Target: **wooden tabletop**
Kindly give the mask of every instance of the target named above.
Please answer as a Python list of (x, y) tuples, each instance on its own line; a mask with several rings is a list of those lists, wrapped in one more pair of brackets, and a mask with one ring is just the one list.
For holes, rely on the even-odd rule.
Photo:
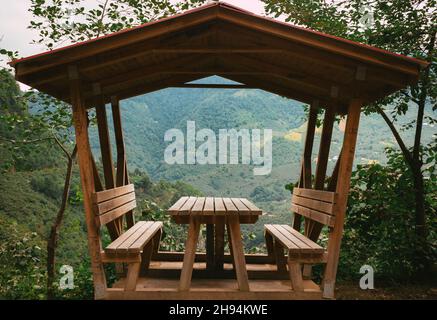
[(261, 210), (248, 200), (244, 198), (232, 198), (210, 197), (195, 197), (183, 196), (175, 204), (168, 209), (168, 211), (172, 216), (185, 215), (218, 216), (233, 216), (237, 215), (242, 216), (255, 216), (257, 217), (262, 214), (262, 210)]

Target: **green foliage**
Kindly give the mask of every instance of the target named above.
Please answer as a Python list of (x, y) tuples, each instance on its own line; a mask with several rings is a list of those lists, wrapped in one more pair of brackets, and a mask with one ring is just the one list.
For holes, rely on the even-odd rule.
[(67, 0), (49, 0), (45, 1), (37, 0), (32, 0), (29, 10), (33, 17), (28, 28), (35, 30), (38, 34), (38, 39), (33, 40), (35, 44), (43, 44), (49, 49), (53, 49), (60, 44), (67, 42), (73, 43), (83, 41), (115, 32), (167, 16), (200, 4), (205, 1), (199, 0), (186, 0), (175, 4), (171, 1), (167, 0), (156, 0), (152, 1), (142, 0), (107, 0), (103, 1)]
[[(360, 166), (354, 171), (343, 240), (339, 271), (342, 275), (347, 277), (356, 276), (361, 265), (368, 264), (374, 268), (377, 277), (396, 280), (405, 280), (417, 275), (417, 272), (423, 269), (422, 261), (417, 261), (417, 246), (422, 246), (417, 241), (414, 227), (415, 223), (414, 206), (414, 188), (412, 184), (411, 173), (400, 152), (388, 149), (387, 153), (389, 160), (386, 166), (374, 164)], [(437, 181), (433, 179), (426, 179), (427, 194), (432, 196), (427, 198), (426, 205), (428, 232), (427, 240), (429, 244), (428, 249), (424, 254), (432, 264), (436, 260), (437, 222), (436, 218), (437, 210), (436, 193)], [(427, 158), (431, 155), (427, 153), (423, 156)]]
[(54, 199), (58, 200), (61, 198), (63, 190), (63, 181), (61, 177), (58, 172), (52, 172), (43, 172), (34, 174), (31, 179), (31, 185), (34, 190)]
[(45, 273), (42, 261), (44, 258), (44, 253), (42, 249), (42, 244), (35, 232), (30, 232), (18, 224), (12, 219), (6, 218), (0, 210), (0, 270), (0, 299), (44, 299)]

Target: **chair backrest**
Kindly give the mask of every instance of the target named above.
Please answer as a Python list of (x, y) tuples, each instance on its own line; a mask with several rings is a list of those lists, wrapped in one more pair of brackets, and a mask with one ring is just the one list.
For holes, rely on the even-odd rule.
[(295, 213), (328, 226), (333, 227), (335, 222), (336, 208), (337, 195), (335, 192), (298, 188), (294, 188), (292, 198), (292, 209)]
[(92, 195), (93, 209), (96, 216), (96, 221), (99, 227), (108, 223), (118, 218), (132, 210), (136, 207), (136, 201), (134, 187), (133, 183), (125, 186), (115, 188), (93, 193)]

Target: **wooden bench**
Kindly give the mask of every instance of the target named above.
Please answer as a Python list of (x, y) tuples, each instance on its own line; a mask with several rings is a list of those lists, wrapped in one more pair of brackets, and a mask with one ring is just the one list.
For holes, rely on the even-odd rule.
[[(163, 222), (141, 221), (136, 223), (123, 233), (121, 226), (116, 228), (119, 233), (118, 237), (111, 242), (101, 253), (103, 263), (126, 263), (128, 268), (125, 285), (125, 290), (130, 291), (135, 290), (137, 281), (140, 274), (147, 272), (152, 254), (158, 251), (160, 239), (162, 231)], [(131, 213), (136, 206), (136, 201), (134, 188), (133, 184), (97, 192), (92, 195), (92, 200), (96, 223), (99, 227), (122, 219), (124, 215)]]
[[(278, 271), (286, 271), (288, 266), (291, 281), (294, 290), (299, 291), (303, 291), (302, 267), (302, 263), (306, 263), (310, 264), (317, 263), (325, 263), (327, 255), (325, 249), (298, 231), (287, 225), (271, 225), (265, 225), (265, 236), (268, 253), (276, 262)], [(292, 203), (291, 207), (293, 212), (302, 216), (308, 219), (316, 221), (330, 227), (334, 226), (336, 209), (336, 193), (332, 192), (308, 189), (293, 188)], [(284, 249), (286, 250), (287, 260), (284, 256)]]

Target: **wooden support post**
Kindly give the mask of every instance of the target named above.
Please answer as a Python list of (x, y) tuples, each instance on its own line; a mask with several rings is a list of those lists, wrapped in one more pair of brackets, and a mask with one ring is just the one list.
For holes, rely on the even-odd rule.
[[(106, 189), (111, 189), (115, 187), (114, 167), (113, 165), (111, 145), (110, 142), (105, 103), (103, 101), (100, 84), (97, 83), (93, 85), (93, 91), (95, 102), (96, 115), (98, 130), (101, 153), (104, 176)], [(111, 239), (113, 242), (123, 231), (123, 219), (118, 219), (107, 224), (108, 231)], [(121, 270), (120, 266), (116, 267), (120, 272)]]
[(94, 286), (94, 295), (96, 299), (101, 299), (105, 297), (107, 287), (103, 265), (100, 254), (101, 250), (101, 241), (99, 235), (99, 231), (96, 225), (92, 208), (91, 195), (95, 190), (93, 176), (93, 171), (89, 141), (88, 132), (88, 121), (86, 109), (82, 96), (81, 88), (81, 84), (78, 71), (76, 66), (70, 66), (68, 70), (70, 85), (71, 104), (73, 111), (73, 120), (75, 129), (78, 158), (83, 196), (88, 242)]
[(200, 228), (200, 223), (197, 219), (191, 218), (190, 219), (188, 234), (185, 246), (185, 251), (182, 269), (181, 272), (179, 288), (180, 291), (188, 291), (190, 287), (196, 250)]
[(115, 179), (114, 170), (109, 132), (107, 119), (106, 108), (101, 93), (100, 84), (94, 84), (93, 89), (95, 96), (95, 102), (96, 114), (98, 129), (102, 161), (104, 173), (105, 183), (106, 189), (111, 189), (115, 187)]
[[(309, 112), (306, 135), (301, 165), (301, 171), (299, 183), (299, 188), (311, 188), (312, 184), (311, 178), (312, 178), (311, 162), (311, 158), (314, 140), (315, 132), (317, 121), (317, 115), (319, 107), (318, 101), (315, 101), (311, 106)], [(293, 222), (293, 228), (300, 231), (301, 223), (301, 216), (295, 214)]]
[(231, 217), (228, 222), (228, 230), (230, 234), (230, 237), (232, 249), (232, 253), (234, 264), (236, 276), (240, 291), (249, 291), (248, 275), (247, 272), (243, 245), (241, 237), (240, 223), (237, 217)]
[[(121, 120), (121, 115), (119, 101), (117, 97), (112, 97), (111, 100), (112, 111), (114, 127), (115, 138), (117, 149), (117, 159), (116, 182), (116, 186), (122, 186), (128, 184), (129, 182), (127, 166), (126, 154), (125, 150), (124, 137)], [(132, 210), (125, 215), (128, 229), (135, 224), (133, 212)]]
[(266, 231), (264, 231), (264, 235), (266, 244), (267, 253), (269, 258), (273, 261), (275, 261), (274, 248), (274, 241), (272, 235)]
[(120, 107), (118, 99), (116, 97), (112, 97), (111, 102), (114, 127), (115, 138), (117, 149), (117, 160), (116, 181), (116, 185), (121, 186), (125, 185), (125, 177), (126, 169), (125, 171), (126, 157), (125, 152), (124, 137), (122, 128)]
[(347, 203), (350, 187), (350, 180), (353, 167), (353, 163), (355, 152), (360, 115), (363, 100), (355, 99), (351, 101), (349, 106), (340, 163), (339, 166), (338, 179), (336, 189), (337, 195), (336, 212), (336, 218), (334, 226), (330, 231), (327, 250), (328, 252), (327, 262), (324, 275), (323, 284), (323, 298), (334, 298), (335, 283), (339, 257), (341, 241), (343, 232), (345, 213), (346, 213)]
[(215, 259), (214, 261), (215, 265), (215, 269), (219, 271), (222, 271), (224, 267), (224, 245), (225, 227), (224, 218), (217, 218), (217, 220), (215, 226), (215, 246), (214, 250), (215, 254)]
[(99, 175), (98, 169), (95, 162), (94, 157), (90, 149), (90, 153), (92, 165), (94, 182), (95, 187), (95, 191), (98, 192), (103, 190), (103, 186)]
[(215, 248), (214, 239), (214, 224), (207, 224), (206, 227), (206, 268), (210, 270), (214, 268), (214, 256), (215, 256), (214, 252)]
[(331, 178), (329, 182), (327, 187), (327, 191), (330, 191), (335, 192), (337, 184), (338, 178), (339, 168), (341, 159), (342, 151), (343, 150), (341, 150), (334, 168), (332, 174), (331, 173)]
[[(324, 190), (325, 186), (326, 174), (328, 162), (331, 143), (333, 129), (335, 118), (335, 106), (330, 106), (326, 108), (323, 125), (319, 149), (318, 158), (315, 177), (314, 189), (319, 190)], [(323, 226), (324, 225), (313, 220), (307, 221), (308, 227), (306, 230), (307, 232), (306, 236), (312, 240), (316, 242), (320, 235)], [(310, 279), (312, 271), (311, 270), (311, 265), (305, 264), (303, 270), (303, 274), (305, 278)]]
[(276, 240), (274, 242), (274, 251), (277, 268), (277, 271), (282, 272), (286, 272), (286, 266), (287, 262), (285, 257), (284, 254), (284, 249), (282, 245)]
[(319, 150), (317, 165), (316, 169), (314, 189), (319, 190), (323, 190), (324, 188), (329, 155), (331, 143), (333, 129), (335, 118), (335, 107), (331, 106), (326, 109), (324, 119), (323, 126), (320, 143)]
[(303, 283), (302, 272), (301, 264), (294, 261), (290, 259), (288, 259), (288, 263), (290, 278), (293, 290), (296, 291), (303, 291), (304, 289)]
[(129, 263), (128, 266), (128, 271), (125, 282), (125, 291), (135, 291), (137, 282), (139, 275), (141, 263), (139, 262), (135, 262), (133, 263)]
[(146, 276), (149, 269), (150, 264), (154, 248), (154, 239), (151, 240), (143, 249), (143, 251), (141, 255), (141, 262), (140, 275), (142, 276)]

